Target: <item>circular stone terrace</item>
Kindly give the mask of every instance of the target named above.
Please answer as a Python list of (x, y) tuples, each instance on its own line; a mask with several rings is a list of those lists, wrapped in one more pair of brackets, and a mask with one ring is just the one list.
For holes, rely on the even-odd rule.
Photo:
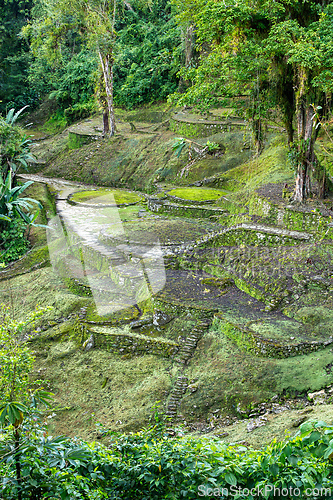
[(137, 220), (121, 223), (125, 234), (122, 236), (116, 235), (112, 226), (102, 232), (101, 237), (104, 243), (111, 243), (115, 240), (122, 239), (123, 236), (131, 241), (131, 243), (142, 245), (150, 244), (159, 242), (163, 246), (181, 245), (190, 243), (209, 235), (220, 226), (216, 224), (195, 221), (176, 218), (172, 219), (165, 218), (155, 219)]
[(127, 206), (136, 204), (143, 200), (143, 196), (139, 194), (130, 191), (117, 189), (97, 189), (95, 190), (86, 190), (78, 191), (70, 195), (68, 198), (69, 203), (77, 205), (81, 205), (93, 207), (110, 206)]

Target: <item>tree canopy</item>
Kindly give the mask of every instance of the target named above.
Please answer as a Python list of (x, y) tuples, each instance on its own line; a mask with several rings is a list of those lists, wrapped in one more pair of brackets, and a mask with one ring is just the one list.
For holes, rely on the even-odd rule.
[[(302, 201), (310, 192), (310, 170), (321, 170), (313, 150), (322, 117), (328, 112), (332, 87), (333, 64), (332, 53), (333, 17), (332, 3), (305, 0), (301, 2), (292, 1), (256, 1), (228, 2), (195, 0), (178, 5), (180, 19), (188, 18), (195, 23), (197, 40), (201, 53), (199, 67), (185, 70), (185, 77), (194, 83), (186, 93), (176, 98), (177, 104), (194, 104), (204, 110), (230, 97), (234, 98), (233, 106), (240, 108), (251, 122), (258, 154), (262, 147), (261, 120), (276, 107), (278, 107), (293, 148), (297, 177), (295, 200)], [(297, 134), (293, 133), (296, 124)]]
[(0, 53), (0, 106), (34, 104), (48, 96), (56, 102), (57, 112), (67, 124), (91, 114), (99, 106), (104, 115), (104, 133), (112, 135), (115, 130), (113, 104), (129, 108), (173, 96), (171, 100), (179, 105), (194, 105), (204, 112), (213, 106), (231, 106), (251, 124), (257, 155), (262, 152), (264, 141), (263, 120), (281, 120), (287, 133), (291, 158), (297, 173), (295, 200), (302, 201), (311, 192), (310, 173), (316, 175), (322, 195), (326, 187), (326, 175), (315, 154), (314, 147), (322, 121), (330, 111), (333, 64), (332, 49), (332, 1), (257, 0), (226, 1), (216, 0), (151, 0), (147, 3), (140, 0), (117, 1), (87, 0), (32, 0), (28, 2), (7, 0), (1, 6)]

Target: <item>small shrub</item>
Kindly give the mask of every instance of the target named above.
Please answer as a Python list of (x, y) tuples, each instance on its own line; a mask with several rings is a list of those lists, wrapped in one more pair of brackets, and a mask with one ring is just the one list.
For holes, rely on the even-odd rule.
[(29, 247), (29, 242), (25, 236), (27, 225), (21, 218), (16, 218), (6, 224), (4, 228), (0, 233), (0, 262), (3, 262), (5, 264), (16, 260), (26, 253)]
[(70, 124), (82, 119), (86, 118), (90, 116), (97, 111), (97, 107), (95, 102), (93, 100), (81, 103), (77, 103), (70, 107), (64, 110), (64, 115), (67, 123)]

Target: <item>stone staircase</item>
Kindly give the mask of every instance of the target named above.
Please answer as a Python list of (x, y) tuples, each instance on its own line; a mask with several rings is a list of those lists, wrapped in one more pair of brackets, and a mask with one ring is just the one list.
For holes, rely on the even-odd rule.
[(200, 320), (196, 324), (191, 333), (186, 339), (180, 348), (176, 358), (175, 357), (175, 362), (179, 363), (185, 366), (191, 358), (196, 348), (199, 341), (203, 336), (205, 332), (210, 326), (210, 322)]
[(182, 398), (186, 391), (188, 386), (188, 378), (184, 376), (179, 376), (176, 381), (174, 386), (171, 392), (167, 407), (166, 414), (167, 418), (172, 419), (176, 418), (177, 414)]
[[(199, 320), (179, 350), (174, 361), (184, 366), (179, 370), (182, 371), (193, 355), (199, 341), (210, 326), (211, 322), (207, 320)], [(188, 385), (188, 378), (182, 374), (176, 378), (176, 381), (171, 391), (166, 411), (166, 416), (170, 421), (177, 417), (178, 410), (183, 396), (186, 392)]]

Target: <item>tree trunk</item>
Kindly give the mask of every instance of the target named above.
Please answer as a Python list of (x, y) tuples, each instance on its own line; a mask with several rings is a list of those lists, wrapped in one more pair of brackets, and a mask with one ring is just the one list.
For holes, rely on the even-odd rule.
[[(114, 135), (116, 130), (115, 123), (115, 119), (113, 103), (113, 68), (112, 66), (113, 62), (111, 57), (108, 53), (104, 58), (102, 54), (99, 50), (99, 56), (104, 79), (105, 89), (106, 92), (107, 110), (104, 111), (103, 118), (103, 128), (110, 137)], [(108, 124), (107, 127), (105, 121), (107, 120)]]
[(108, 134), (109, 132), (109, 115), (108, 108), (106, 108), (103, 113), (103, 134), (104, 136)]
[[(185, 68), (187, 69), (191, 67), (194, 56), (194, 45), (195, 41), (194, 26), (192, 25), (188, 25), (185, 30), (182, 30), (182, 34), (184, 46), (185, 62)], [(185, 79), (181, 76), (179, 81), (178, 92), (182, 93), (186, 91), (186, 90), (190, 85), (190, 81)]]
[(296, 101), (297, 130), (298, 134), (298, 160), (296, 182), (294, 201), (302, 203), (311, 193), (310, 173), (313, 166), (315, 157), (314, 152), (314, 146), (318, 132), (315, 127), (315, 111), (312, 104), (309, 102), (309, 98), (306, 94), (307, 81), (308, 77), (306, 71), (301, 69), (299, 73), (299, 83)]
[(286, 57), (277, 56), (272, 60), (275, 66), (276, 76), (276, 94), (279, 106), (282, 112), (283, 122), (287, 133), (289, 146), (293, 143), (294, 135), (294, 128), (293, 124), (295, 113), (294, 72)]
[(20, 445), (20, 435), (18, 429), (16, 428), (14, 432), (14, 438), (16, 454), (15, 457), (16, 479), (18, 484), (18, 487), (17, 500), (22, 500), (21, 483), (21, 464), (19, 450), (18, 452)]
[(193, 56), (194, 42), (194, 27), (195, 26), (191, 25), (186, 28), (185, 37), (184, 35), (185, 47), (185, 67), (188, 68), (191, 66)]
[(298, 125), (298, 163), (294, 201), (302, 202), (310, 195), (311, 191), (310, 173), (314, 162), (314, 145), (316, 138), (316, 134), (313, 129), (314, 121), (314, 110), (311, 105), (305, 106), (303, 105), (299, 110), (297, 117)]
[(260, 155), (264, 148), (264, 134), (262, 128), (262, 122), (260, 118), (253, 118), (252, 123), (253, 138), (254, 142), (255, 150), (255, 156), (259, 156)]
[(293, 120), (294, 112), (292, 109), (290, 113), (286, 112), (285, 114), (285, 118), (284, 122), (286, 131), (287, 132), (288, 142), (289, 148), (293, 142), (294, 136)]

